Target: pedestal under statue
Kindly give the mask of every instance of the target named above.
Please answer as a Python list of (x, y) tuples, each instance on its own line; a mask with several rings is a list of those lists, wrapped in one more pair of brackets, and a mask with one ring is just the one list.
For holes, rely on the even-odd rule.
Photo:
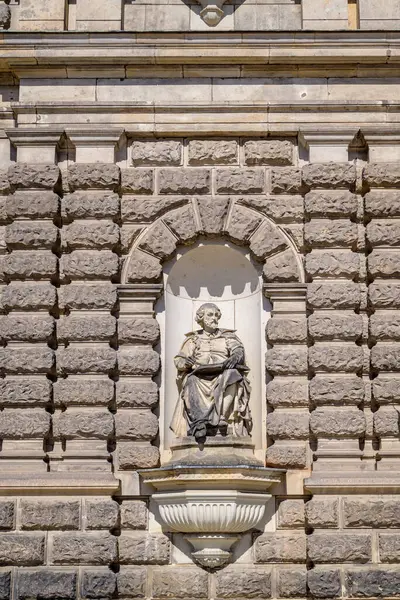
[(249, 405), (250, 385), (246, 375), (250, 369), (246, 366), (244, 347), (234, 330), (217, 328), (222, 311), (214, 304), (206, 303), (199, 308), (196, 314), (196, 320), (202, 329), (187, 334), (179, 353), (175, 358), (175, 363), (178, 373), (177, 381), (179, 393), (179, 397), (170, 426), (177, 437), (192, 436), (199, 442), (205, 441), (206, 436), (225, 435), (245, 436), (251, 434), (252, 422)]

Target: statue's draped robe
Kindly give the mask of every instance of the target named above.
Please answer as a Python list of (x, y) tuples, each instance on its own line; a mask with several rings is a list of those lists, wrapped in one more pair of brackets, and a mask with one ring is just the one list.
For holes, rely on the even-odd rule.
[[(206, 425), (207, 429), (221, 425), (221, 417), (227, 422), (232, 433), (239, 436), (249, 434), (251, 429), (251, 416), (249, 406), (250, 386), (245, 374), (248, 370), (245, 364), (245, 355), (243, 345), (233, 330), (221, 329), (212, 334), (201, 330), (187, 334), (187, 338), (183, 344), (179, 354), (175, 358), (175, 362), (178, 372), (178, 380), (179, 398), (170, 427), (178, 438), (188, 435), (194, 435)], [(201, 373), (196, 369), (206, 365), (222, 365), (217, 373)], [(238, 358), (237, 368), (223, 368), (222, 363), (231, 356)], [(186, 358), (193, 363), (193, 367), (188, 366)]]

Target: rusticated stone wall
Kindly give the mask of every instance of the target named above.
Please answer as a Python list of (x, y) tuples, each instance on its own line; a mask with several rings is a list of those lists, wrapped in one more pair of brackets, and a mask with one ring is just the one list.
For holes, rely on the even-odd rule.
[[(0, 330), (0, 439), (0, 599), (153, 598), (160, 600), (267, 598), (395, 598), (400, 596), (400, 498), (393, 480), (399, 461), (399, 321), (396, 310), (400, 307), (400, 164), (299, 163), (294, 139), (210, 139), (134, 140), (131, 147), (132, 165), (124, 169), (111, 164), (74, 164), (62, 173), (55, 165), (14, 164), (0, 176), (1, 259), (2, 271)], [(136, 468), (158, 466), (157, 385), (153, 379), (161, 366), (155, 347), (161, 335), (153, 315), (128, 316), (121, 309), (123, 298), (117, 284), (160, 283), (163, 262), (173, 255), (178, 244), (191, 244), (199, 236), (223, 237), (250, 248), (253, 259), (262, 263), (267, 295), (274, 301), (273, 284), (303, 288), (303, 264), (307, 291), (307, 312), (277, 310), (268, 323), (266, 365), (271, 380), (267, 387), (267, 464), (288, 469), (287, 487), (275, 497), (271, 530), (253, 533), (254, 544), (245, 557), (213, 575), (178, 557), (173, 536), (154, 531), (147, 498), (126, 484), (125, 474), (134, 481)], [(381, 476), (379, 487), (368, 488), (374, 476)]]

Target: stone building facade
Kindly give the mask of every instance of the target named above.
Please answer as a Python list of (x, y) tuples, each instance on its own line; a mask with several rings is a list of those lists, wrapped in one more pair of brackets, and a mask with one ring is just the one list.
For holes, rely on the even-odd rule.
[[(398, 0), (237, 0), (215, 3), (175, 0), (1, 0), (0, 121), (0, 600), (121, 599), (196, 600), (400, 598), (400, 126), (400, 5)], [(165, 467), (171, 459), (168, 421), (172, 405), (169, 341), (184, 314), (183, 303), (166, 298), (171, 272), (188, 255), (195, 257), (189, 276), (220, 282), (226, 271), (232, 295), (239, 269), (219, 255), (222, 247), (255, 269), (260, 318), (241, 308), (242, 333), (263, 330), (257, 346), (248, 343), (252, 373), (263, 370), (252, 394), (255, 452), (272, 477), (263, 521), (239, 538), (230, 564), (219, 570), (202, 568), (193, 561), (184, 538), (161, 523), (142, 472)], [(216, 262), (201, 262), (200, 248), (210, 247)]]

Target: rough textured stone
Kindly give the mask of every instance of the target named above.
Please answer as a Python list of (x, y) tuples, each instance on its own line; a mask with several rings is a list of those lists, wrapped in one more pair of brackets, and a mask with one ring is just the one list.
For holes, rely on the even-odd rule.
[[(261, 216), (253, 211), (251, 211), (239, 205), (233, 207), (227, 228), (228, 236), (235, 242), (241, 244), (246, 243), (260, 224), (261, 222)], [(255, 248), (257, 248), (258, 244), (255, 244)]]
[(301, 563), (305, 562), (306, 556), (306, 538), (304, 534), (300, 533), (265, 533), (258, 537), (255, 542), (255, 561), (258, 563)]
[[(357, 215), (358, 205), (357, 196), (346, 190), (315, 190), (305, 194), (305, 209), (308, 214), (315, 217), (343, 217), (348, 219)], [(336, 224), (336, 220), (332, 223)]]
[(77, 250), (68, 255), (63, 255), (60, 260), (60, 273), (62, 278), (71, 279), (109, 279), (117, 275), (119, 266), (118, 256), (109, 250), (94, 251), (96, 250)]
[(312, 337), (316, 340), (355, 340), (361, 337), (363, 330), (363, 323), (361, 315), (350, 313), (336, 313), (318, 312), (311, 315), (308, 320), (309, 332)]
[(13, 250), (18, 249), (52, 249), (56, 244), (58, 237), (58, 229), (52, 222), (42, 222), (16, 221), (6, 226), (5, 231), (5, 241), (8, 248)]
[(114, 562), (117, 557), (117, 539), (109, 533), (99, 533), (58, 533), (53, 535), (53, 545), (51, 555), (51, 563), (56, 564), (71, 565), (75, 564), (100, 565), (106, 565)]
[(279, 410), (268, 415), (267, 430), (269, 436), (274, 439), (307, 439), (309, 434), (309, 415), (305, 413), (283, 411)]
[(84, 164), (74, 163), (68, 169), (68, 185), (70, 190), (73, 191), (77, 189), (107, 189), (116, 190), (119, 184), (120, 176), (120, 171), (118, 166), (113, 164), (103, 163)]
[(363, 180), (371, 187), (376, 187), (381, 188), (392, 187), (396, 188), (400, 186), (400, 164), (395, 162), (391, 163), (385, 161), (381, 163), (371, 163), (366, 165), (363, 171)]
[(132, 375), (153, 375), (157, 373), (160, 365), (160, 359), (158, 353), (146, 347), (141, 348), (137, 346), (136, 348), (122, 349), (118, 351), (118, 365), (120, 373)]
[(12, 572), (9, 570), (4, 570), (0, 571), (0, 600), (9, 600), (11, 596), (11, 578)]
[(72, 194), (66, 194), (61, 201), (61, 215), (68, 221), (75, 219), (104, 219), (108, 218), (113, 219), (117, 218), (119, 214), (119, 196), (115, 193), (108, 191), (97, 191), (87, 190), (85, 191), (77, 191)]
[(307, 324), (306, 317), (301, 316), (289, 317), (290, 316), (283, 318), (270, 318), (267, 323), (266, 331), (268, 340), (271, 344), (282, 343), (282, 344), (289, 343), (303, 343), (307, 341)]
[(278, 596), (281, 598), (293, 598), (306, 597), (307, 593), (307, 570), (298, 568), (296, 569), (280, 569), (278, 572)]
[(379, 189), (377, 190), (373, 190), (366, 194), (364, 198), (365, 204), (365, 211), (368, 216), (377, 217), (396, 217), (400, 216), (400, 193), (396, 190), (383, 190)]
[(31, 566), (43, 564), (44, 558), (45, 537), (44, 534), (34, 533), (22, 533), (18, 532), (12, 533), (0, 533), (0, 565)]
[(32, 342), (45, 341), (50, 341), (55, 329), (54, 319), (48, 315), (29, 315), (18, 313), (0, 316), (0, 339), (6, 341), (19, 341), (19, 340)]
[(315, 309), (321, 308), (344, 309), (348, 308), (352, 309), (356, 308), (360, 305), (361, 293), (359, 284), (351, 282), (341, 282), (327, 283), (315, 282), (307, 284), (307, 300), (309, 305)]
[(50, 219), (56, 217), (59, 211), (60, 200), (58, 195), (50, 191), (17, 191), (12, 195), (7, 197), (5, 201), (6, 203), (5, 209), (7, 219), (13, 219), (23, 218), (30, 219)]
[(212, 236), (220, 235), (224, 230), (224, 226), (229, 206), (229, 198), (220, 198), (205, 197), (197, 199), (197, 204), (200, 217), (202, 232), (207, 235)]
[(303, 469), (307, 463), (307, 452), (305, 444), (280, 444), (275, 442), (272, 446), (268, 447), (266, 454), (266, 462), (268, 466), (281, 468), (296, 469)]
[(17, 595), (18, 600), (31, 600), (33, 597), (41, 600), (74, 600), (76, 597), (77, 577), (77, 573), (73, 571), (59, 571), (51, 569), (42, 569), (33, 571), (20, 570), (18, 574)]
[(278, 518), (278, 528), (286, 528), (290, 529), (304, 526), (304, 500), (300, 499), (284, 499), (279, 504), (277, 516)]
[(153, 570), (153, 597), (162, 599), (173, 598), (181, 599), (188, 598), (208, 598), (208, 576), (205, 571), (184, 566), (183, 568), (157, 568)]
[(368, 242), (373, 246), (398, 246), (400, 242), (400, 220), (394, 220), (380, 221), (374, 220), (368, 224), (366, 228), (366, 234)]
[(119, 522), (119, 504), (110, 498), (99, 498), (97, 499), (85, 500), (86, 516), (86, 528), (91, 530), (100, 529), (112, 529), (118, 526)]
[(289, 167), (283, 167), (285, 168), (273, 169), (271, 171), (271, 188), (273, 193), (280, 194), (295, 194), (301, 192), (303, 189), (301, 173), (301, 169)]
[(379, 533), (379, 553), (380, 561), (384, 563), (398, 563), (400, 558), (400, 535), (389, 533), (391, 534)]
[(266, 389), (268, 403), (274, 407), (293, 407), (308, 406), (308, 383), (306, 379), (297, 379), (285, 378), (276, 378), (269, 382), (268, 383)]
[(134, 165), (175, 166), (181, 164), (181, 151), (182, 145), (180, 141), (174, 140), (143, 140), (137, 139), (132, 142), (131, 151), (132, 164)]
[(392, 344), (388, 345), (379, 344), (371, 349), (371, 363), (373, 367), (382, 371), (400, 371), (400, 345), (396, 344)]
[(266, 368), (272, 375), (299, 375), (307, 373), (307, 347), (288, 347), (277, 347), (267, 351), (265, 359)]
[(245, 163), (248, 165), (290, 165), (293, 161), (293, 145), (291, 141), (287, 140), (266, 140), (261, 139), (257, 140), (249, 140), (244, 143), (244, 153)]
[(168, 211), (188, 203), (188, 198), (180, 196), (152, 197), (141, 196), (137, 197), (133, 196), (123, 196), (121, 200), (121, 215), (124, 222), (128, 221), (137, 223), (140, 222), (152, 222), (160, 216)]
[(119, 595), (124, 598), (141, 598), (145, 597), (145, 589), (147, 572), (146, 568), (140, 567), (122, 567), (117, 575), (117, 587)]
[(308, 555), (309, 559), (316, 563), (365, 563), (371, 561), (371, 536), (366, 534), (341, 533), (325, 533), (315, 532), (307, 537)]
[(127, 277), (128, 282), (137, 283), (158, 282), (161, 276), (162, 268), (160, 262), (158, 259), (146, 253), (136, 250), (132, 254), (129, 260)]
[(170, 553), (170, 541), (165, 535), (159, 534), (153, 534), (138, 532), (133, 532), (125, 533), (124, 531), (118, 539), (119, 545), (119, 556), (121, 564), (153, 564), (157, 565), (168, 564)]
[(71, 409), (54, 415), (53, 420), (54, 435), (56, 438), (73, 439), (107, 439), (112, 435), (114, 423), (112, 414), (105, 409), (93, 410), (83, 410)]
[(309, 363), (312, 369), (318, 372), (343, 372), (354, 373), (360, 370), (363, 365), (363, 355), (362, 348), (352, 344), (336, 346), (323, 345), (317, 345), (309, 348)]
[(169, 258), (175, 251), (177, 243), (177, 239), (162, 222), (158, 222), (150, 228), (140, 243), (140, 248), (145, 251), (161, 259)]
[(352, 437), (359, 437), (364, 434), (366, 427), (366, 423), (364, 413), (360, 410), (356, 408), (343, 408), (319, 407), (310, 414), (310, 429), (316, 436), (341, 438)]
[(8, 177), (11, 187), (15, 189), (32, 189), (32, 188), (53, 190), (59, 181), (60, 175), (60, 170), (55, 164), (41, 164), (15, 163), (10, 166), (8, 170)]
[(0, 414), (0, 438), (5, 439), (19, 439), (42, 438), (49, 433), (50, 425), (50, 415), (43, 409), (4, 409)]
[(302, 222), (304, 214), (304, 201), (302, 196), (278, 196), (245, 196), (237, 198), (237, 202), (260, 212), (277, 222)]
[(14, 528), (14, 522), (15, 504), (13, 500), (0, 500), (0, 530), (10, 530)]
[(263, 192), (265, 187), (265, 172), (263, 168), (247, 168), (245, 169), (235, 168), (216, 169), (216, 193), (221, 194), (242, 194), (247, 193), (251, 194)]
[(131, 316), (129, 319), (125, 318), (120, 318), (118, 322), (118, 337), (119, 343), (147, 343), (154, 344), (159, 338), (159, 326), (156, 319), (138, 316), (138, 317)]
[(140, 233), (144, 230), (144, 226), (140, 225), (132, 224), (122, 224), (120, 231), (120, 249), (122, 254), (129, 254), (134, 242), (136, 241)]
[(62, 229), (62, 240), (63, 246), (69, 249), (96, 248), (98, 249), (115, 248), (119, 241), (119, 230), (118, 225), (110, 221), (103, 220), (103, 221), (98, 220), (93, 222), (87, 221), (75, 221)]
[(334, 528), (338, 527), (338, 497), (322, 497), (315, 496), (305, 504), (306, 521), (309, 526), (315, 528)]
[(80, 501), (76, 500), (50, 500), (42, 499), (38, 500), (28, 499), (21, 499), (20, 504), (20, 525), (22, 529), (29, 530), (72, 530), (79, 529), (80, 517)]
[(369, 272), (372, 277), (393, 278), (400, 278), (400, 253), (395, 251), (381, 250), (374, 250), (368, 257), (368, 268)]
[(287, 250), (271, 257), (267, 258), (263, 270), (263, 274), (266, 282), (299, 282), (299, 268), (292, 250)]
[(3, 194), (8, 194), (10, 190), (8, 178), (8, 170), (6, 167), (0, 169), (0, 193)]
[[(219, 571), (216, 577), (216, 598), (225, 598), (235, 599), (239, 598), (271, 598), (271, 572), (265, 569), (245, 568), (242, 567), (236, 568), (230, 568)], [(198, 588), (203, 589), (205, 594), (207, 591), (207, 581), (204, 581), (204, 585)]]
[(0, 348), (0, 370), (6, 373), (15, 374), (30, 374), (49, 373), (52, 369), (54, 362), (54, 351), (47, 347), (43, 346), (33, 346), (28, 346)]
[(192, 242), (198, 234), (198, 229), (192, 206), (186, 206), (184, 207), (170, 212), (163, 217), (163, 221), (168, 227), (175, 234), (181, 244), (182, 243), (187, 244)]
[(44, 405), (50, 402), (52, 385), (45, 377), (41, 378), (33, 377), (35, 378), (21, 377), (14, 378), (8, 377), (0, 381), (0, 407), (36, 405), (37, 406)]
[(221, 140), (211, 139), (203, 139), (199, 140), (190, 140), (188, 146), (188, 156), (189, 164), (194, 165), (210, 165), (214, 164), (218, 165), (231, 164), (237, 163), (238, 146), (236, 140), (225, 139)]
[(393, 403), (400, 404), (400, 391), (398, 379), (397, 377), (386, 377), (380, 376), (373, 380), (372, 385), (372, 390), (373, 398), (380, 404), (384, 404)]
[(356, 253), (345, 250), (341, 251), (335, 250), (328, 250), (324, 251), (314, 251), (306, 256), (306, 271), (311, 277), (334, 278), (342, 277), (352, 279), (356, 278), (359, 274), (360, 268), (360, 256)]
[(344, 506), (343, 510), (345, 527), (364, 528), (396, 528), (400, 527), (400, 496), (382, 495), (384, 496), (356, 497), (349, 497), (344, 499)]
[(105, 344), (96, 346), (69, 346), (65, 348), (60, 347), (57, 352), (57, 369), (60, 374), (77, 373), (102, 373), (107, 374), (115, 368), (116, 364), (116, 352)]
[(121, 507), (121, 527), (124, 529), (146, 529), (148, 520), (148, 509), (146, 503), (141, 500), (124, 500)]
[(101, 571), (98, 570), (94, 571), (85, 571), (83, 574), (81, 586), (81, 593), (83, 598), (88, 598), (97, 600), (100, 598), (103, 600), (113, 598), (116, 588), (116, 574), (109, 570), (103, 570)]
[(206, 194), (210, 192), (211, 176), (209, 169), (172, 168), (167, 169), (160, 169), (159, 174), (159, 189), (160, 193), (171, 194)]
[(115, 416), (115, 427), (117, 439), (126, 439), (138, 441), (146, 441), (153, 440), (156, 436), (158, 432), (158, 421), (157, 416), (147, 410), (134, 409), (136, 410), (120, 410)]
[(342, 588), (340, 572), (338, 569), (313, 569), (307, 572), (307, 580), (308, 588), (313, 598), (323, 599), (328, 598), (336, 598), (342, 596)]
[(376, 308), (389, 308), (391, 309), (400, 308), (400, 284), (395, 282), (377, 282), (371, 284), (368, 288), (369, 302)]
[(304, 233), (305, 241), (310, 247), (315, 248), (344, 247), (350, 247), (355, 249), (358, 237), (358, 228), (356, 223), (353, 223), (348, 220), (313, 219), (313, 220), (305, 224)]
[(4, 256), (3, 269), (7, 278), (11, 280), (20, 279), (49, 279), (57, 274), (57, 257), (50, 251), (43, 250), (33, 251), (26, 251), (18, 250)]
[(342, 377), (334, 376), (330, 377), (317, 375), (310, 382), (310, 398), (313, 403), (317, 405), (321, 404), (342, 405), (340, 404), (359, 405), (364, 400), (365, 392), (365, 384), (361, 377), (353, 376)]
[(385, 599), (391, 597), (400, 597), (400, 569), (371, 568), (367, 570), (347, 570), (345, 580), (348, 593), (351, 598), (364, 598), (368, 597)]
[(135, 381), (125, 381), (124, 379), (120, 379), (116, 384), (116, 401), (119, 408), (125, 407), (140, 408), (153, 408), (158, 402), (158, 388), (156, 383), (152, 381), (145, 381), (141, 382)]
[(121, 193), (146, 194), (152, 194), (154, 189), (153, 174), (153, 169), (134, 169), (130, 168), (128, 169), (121, 169)]
[(119, 468), (123, 470), (131, 470), (143, 468), (154, 468), (158, 466), (160, 456), (158, 448), (149, 444), (149, 443), (119, 442), (117, 449), (117, 456)]
[(59, 290), (59, 306), (64, 309), (77, 309), (98, 310), (107, 309), (111, 310), (115, 306), (117, 299), (117, 294), (116, 287), (109, 283), (73, 283), (63, 286)]
[(374, 431), (376, 436), (381, 437), (389, 436), (390, 437), (397, 437), (399, 434), (399, 426), (400, 414), (396, 407), (388, 406), (386, 407), (382, 407), (373, 415)]
[(56, 406), (92, 405), (101, 406), (109, 406), (113, 400), (114, 392), (114, 385), (112, 381), (106, 378), (102, 379), (95, 378), (93, 379), (70, 379), (60, 379), (53, 385), (54, 398), (54, 402)]
[(57, 335), (58, 341), (72, 340), (75, 341), (108, 341), (116, 332), (116, 320), (113, 316), (104, 314), (98, 315), (91, 315), (77, 316), (74, 314), (67, 316), (62, 316), (59, 320), (57, 326)]
[(354, 165), (350, 163), (341, 163), (331, 162), (329, 163), (315, 163), (307, 164), (303, 167), (302, 174), (302, 179), (304, 184), (309, 187), (324, 188), (347, 188), (351, 187), (355, 184), (356, 176), (356, 170)]
[(3, 288), (1, 298), (1, 305), (6, 309), (32, 310), (35, 311), (43, 309), (51, 309), (54, 305), (56, 301), (56, 288), (49, 283), (16, 282), (12, 282)]
[(260, 260), (264, 260), (269, 256), (285, 249), (288, 245), (286, 238), (283, 235), (277, 228), (273, 226), (267, 221), (265, 221), (252, 236), (250, 242), (250, 249), (255, 257)]

